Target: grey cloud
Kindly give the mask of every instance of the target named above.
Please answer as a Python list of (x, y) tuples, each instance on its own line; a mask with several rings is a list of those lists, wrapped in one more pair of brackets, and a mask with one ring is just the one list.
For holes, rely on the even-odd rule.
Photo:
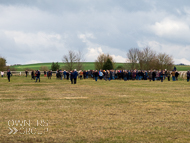
[[(63, 55), (67, 53), (70, 50), (80, 50), (87, 54), (89, 46), (79, 38), (78, 35), (87, 33), (91, 33), (96, 38), (91, 38), (87, 39), (95, 46), (100, 46), (104, 52), (125, 57), (128, 49), (134, 47), (138, 47), (138, 41), (156, 41), (165, 45), (169, 45), (174, 44), (179, 45), (182, 47), (190, 44), (187, 39), (181, 38), (181, 39), (163, 35), (159, 36), (150, 28), (157, 22), (161, 22), (166, 18), (185, 22), (183, 23), (188, 23), (188, 16), (184, 9), (190, 2), (186, 0), (179, 1), (175, 1), (170, 0), (166, 1), (162, 0), (143, 0), (139, 1), (129, 0), (103, 0), (82, 0), (78, 1), (74, 0), (32, 0), (34, 1), (28, 0), (0, 0), (1, 15), (0, 20), (0, 31), (2, 31), (0, 38), (0, 48), (4, 50), (2, 54), (7, 56), (11, 64), (19, 62), (25, 63), (25, 61), (30, 61), (34, 59), (41, 62), (61, 61)], [(2, 36), (4, 31), (18, 31), (23, 33), (36, 34), (40, 32), (48, 34), (57, 34), (61, 36), (61, 40), (52, 39), (53, 42), (48, 45), (38, 42), (34, 48), (29, 44), (15, 43), (15, 41), (9, 37), (6, 38), (6, 35)], [(9, 52), (5, 49), (9, 49), (12, 48)], [(92, 61), (95, 59), (86, 59)], [(36, 43), (35, 38), (33, 43)], [(187, 56), (186, 59), (190, 60)]]

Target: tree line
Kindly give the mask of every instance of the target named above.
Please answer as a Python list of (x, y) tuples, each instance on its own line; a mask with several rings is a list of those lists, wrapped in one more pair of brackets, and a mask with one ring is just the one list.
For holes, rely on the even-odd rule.
[[(132, 70), (136, 69), (143, 70), (151, 70), (149, 69), (161, 70), (165, 69), (170, 70), (173, 68), (174, 64), (173, 58), (172, 56), (165, 53), (157, 53), (149, 47), (145, 47), (145, 48), (141, 50), (137, 48), (133, 48), (129, 49), (126, 55), (127, 57), (126, 64), (123, 65), (125, 66), (120, 66), (116, 67), (115, 64), (115, 62), (112, 56), (108, 54), (100, 54), (95, 61), (95, 69), (98, 70), (102, 69), (106, 70), (117, 69), (125, 69)], [(82, 55), (81, 57), (82, 53), (81, 52), (77, 53), (71, 51), (70, 50), (68, 55), (64, 55), (63, 59), (63, 63), (65, 63), (65, 65), (64, 69), (69, 70), (75, 69), (79, 70), (83, 70)]]
[(132, 64), (130, 64), (130, 69), (134, 70), (135, 69), (146, 70), (155, 69), (157, 70), (162, 69), (160, 70), (166, 69), (171, 70), (173, 68), (174, 62), (172, 56), (169, 55), (165, 53), (157, 53), (149, 47), (143, 48), (145, 49), (140, 50), (137, 48), (133, 48), (129, 49), (128, 53), (127, 54), (128, 62)]
[[(165, 53), (157, 53), (149, 47), (145, 47), (145, 48), (141, 50), (137, 48), (133, 48), (129, 49), (126, 55), (127, 57), (126, 63), (117, 67), (116, 66), (115, 62), (112, 56), (108, 54), (100, 54), (95, 61), (95, 65), (94, 69), (98, 70), (102, 69), (107, 70), (116, 69), (120, 69), (135, 70), (133, 69), (146, 70), (155, 69), (157, 70), (162, 69), (160, 70), (166, 69), (170, 70), (172, 69), (174, 64), (173, 57)], [(70, 71), (74, 69), (79, 70), (84, 70), (84, 61), (85, 61), (83, 53), (80, 51), (77, 52), (69, 50), (68, 53), (63, 56), (62, 61), (64, 65), (61, 69), (65, 70)], [(0, 70), (7, 70), (9, 67), (6, 66), (6, 59), (2, 57), (0, 57)], [(61, 68), (57, 61), (57, 64), (53, 62), (50, 69), (54, 71)], [(48, 70), (48, 67), (44, 66), (43, 66), (39, 69), (44, 70)]]

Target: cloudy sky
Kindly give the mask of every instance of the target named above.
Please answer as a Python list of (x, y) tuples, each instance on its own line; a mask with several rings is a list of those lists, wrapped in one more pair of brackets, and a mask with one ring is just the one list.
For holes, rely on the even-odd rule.
[(84, 54), (85, 62), (93, 62), (100, 53), (108, 53), (113, 56), (116, 62), (125, 62), (128, 49), (133, 48), (137, 48), (142, 49), (148, 46), (158, 52), (166, 53), (173, 56), (175, 64), (181, 63), (190, 64), (190, 0), (0, 0), (0, 55), (6, 58), (8, 64), (25, 64), (43, 62), (61, 62), (63, 55), (67, 54), (69, 50), (77, 51), (80, 50)]

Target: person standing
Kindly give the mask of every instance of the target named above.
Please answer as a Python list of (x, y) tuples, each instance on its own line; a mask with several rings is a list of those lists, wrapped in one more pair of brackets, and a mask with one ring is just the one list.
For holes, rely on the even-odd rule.
[(66, 71), (66, 75), (68, 81), (69, 79), (69, 71)]
[(175, 81), (175, 70), (173, 70), (171, 74), (172, 76), (172, 80)]
[(35, 81), (34, 72), (32, 69), (31, 76), (31, 80), (34, 79)]
[(98, 75), (99, 76), (97, 69), (94, 74), (95, 81), (99, 80), (98, 79)]
[(74, 80), (74, 84), (76, 84), (78, 73), (75, 68), (74, 73), (74, 77), (73, 75)]
[(71, 70), (70, 75), (71, 84), (73, 84), (74, 74), (73, 70), (72, 72)]
[(7, 72), (7, 76), (9, 83), (10, 81), (10, 76), (12, 75), (9, 69)]
[(160, 73), (160, 79), (162, 83), (163, 81), (164, 75), (164, 71), (162, 69)]
[(174, 71), (178, 70), (177, 69), (174, 65)]
[(52, 73), (53, 72), (49, 70), (47, 73), (48, 79), (50, 78), (51, 80)]
[(152, 73), (152, 80), (155, 81), (156, 73), (155, 69)]
[(190, 76), (190, 71), (188, 69), (187, 74), (187, 82), (189, 82)]
[(135, 80), (136, 76), (136, 70), (134, 70), (132, 74), (132, 80)]
[(83, 73), (81, 69), (79, 73), (80, 75), (80, 81), (82, 79)]
[(102, 80), (103, 76), (102, 70), (101, 72), (100, 70), (99, 75), (100, 80)]
[(88, 79), (88, 73), (89, 71), (87, 69), (86, 74), (86, 79)]
[(83, 78), (86, 79), (86, 71), (84, 69), (83, 74)]
[(152, 79), (152, 71), (151, 69), (148, 73), (148, 78), (150, 82)]
[(107, 70), (107, 78), (110, 82), (110, 72), (111, 71)]
[(27, 78), (28, 71), (26, 69), (25, 73)]
[(39, 83), (40, 81), (40, 70), (37, 70), (36, 73), (36, 83), (39, 78)]
[(63, 71), (61, 70), (59, 71), (60, 77), (61, 81), (63, 78)]
[(126, 70), (125, 70), (123, 74), (123, 77), (124, 81), (127, 81), (128, 74)]
[(44, 69), (44, 77), (46, 77), (47, 70), (46, 72)]
[(4, 76), (4, 72), (2, 70), (1, 75), (2, 78)]
[(104, 69), (103, 72), (103, 76), (104, 80), (108, 81), (107, 80), (107, 73)]
[(170, 81), (170, 77), (171, 75), (170, 71), (166, 71), (166, 73), (165, 73), (168, 79), (168, 81)]
[(64, 73), (64, 79), (66, 79), (66, 73), (67, 73), (64, 69), (63, 75)]
[(176, 81), (178, 81), (178, 78), (179, 74), (177, 70), (176, 69), (175, 76)]

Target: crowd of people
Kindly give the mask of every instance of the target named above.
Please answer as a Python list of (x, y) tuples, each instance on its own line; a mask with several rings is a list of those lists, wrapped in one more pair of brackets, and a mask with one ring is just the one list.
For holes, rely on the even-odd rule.
[[(125, 80), (123, 81), (132, 80), (144, 80), (155, 81), (157, 80), (162, 82), (167, 78), (168, 81), (170, 81), (170, 77), (172, 76), (172, 80), (174, 81), (178, 81), (179, 73), (175, 68), (173, 71), (161, 70), (151, 70), (147, 71), (141, 70), (98, 70), (100, 71), (94, 70), (85, 70), (83, 71), (81, 70), (77, 72), (76, 70), (70, 72), (65, 70), (64, 71), (60, 70), (57, 70), (56, 73), (56, 78), (62, 80), (63, 78), (69, 80), (70, 78), (71, 82), (72, 83), (73, 83), (72, 81), (73, 79), (77, 79), (77, 76), (80, 80), (82, 79), (86, 79), (91, 78), (95, 80), (95, 81), (102, 80), (102, 79), (107, 81), (114, 80)], [(189, 81), (190, 77), (190, 73), (188, 70), (187, 75), (187, 81)], [(48, 72), (44, 71), (44, 76), (49, 76), (48, 75)], [(73, 76), (74, 72), (76, 74)], [(51, 71), (51, 75), (52, 77), (52, 73)], [(47, 75), (46, 74), (47, 72)]]
[[(71, 84), (76, 84), (77, 77), (80, 79), (86, 79), (91, 78), (95, 80), (95, 81), (102, 80), (102, 79), (107, 81), (114, 80), (125, 80), (123, 81), (132, 80), (146, 80), (153, 81), (157, 80), (162, 82), (167, 78), (168, 81), (170, 81), (170, 77), (172, 76), (172, 80), (175, 81), (177, 81), (179, 76), (179, 72), (174, 68), (175, 69), (171, 71), (165, 70), (150, 70), (148, 71), (140, 70), (98, 70), (100, 71), (94, 70), (85, 70), (83, 71), (81, 70), (77, 72), (76, 69), (70, 72), (65, 70), (64, 71), (60, 70), (57, 70), (56, 73), (56, 78), (62, 80), (63, 78), (71, 81)], [(40, 83), (40, 77), (41, 73), (40, 70), (36, 70), (31, 72), (31, 79), (35, 80), (35, 82), (39, 81)], [(50, 70), (48, 71), (44, 71), (44, 76), (47, 77), (49, 78), (47, 79), (51, 79), (52, 75), (52, 71)], [(10, 76), (12, 75), (9, 69), (7, 72), (8, 81), (10, 82)], [(190, 78), (190, 71), (187, 71), (187, 82), (189, 82)], [(4, 76), (4, 72), (2, 70), (1, 74), (2, 78)], [(25, 72), (27, 78), (28, 73), (27, 69)]]
[[(128, 81), (126, 80), (147, 80), (151, 81), (160, 80), (162, 83), (164, 79), (168, 78), (168, 81), (170, 81), (170, 76), (172, 76), (172, 80), (174, 81), (178, 80), (179, 73), (178, 72), (178, 71), (173, 70), (172, 72), (165, 70), (158, 70), (160, 71), (152, 70), (147, 71), (141, 70), (98, 70), (100, 71), (94, 70), (91, 70), (87, 71), (79, 71), (80, 79), (83, 77), (84, 79), (90, 77), (91, 77), (97, 81), (98, 79), (103, 80), (101, 79), (108, 80), (114, 80), (116, 79)], [(190, 77), (189, 73), (188, 71), (187, 77)]]

